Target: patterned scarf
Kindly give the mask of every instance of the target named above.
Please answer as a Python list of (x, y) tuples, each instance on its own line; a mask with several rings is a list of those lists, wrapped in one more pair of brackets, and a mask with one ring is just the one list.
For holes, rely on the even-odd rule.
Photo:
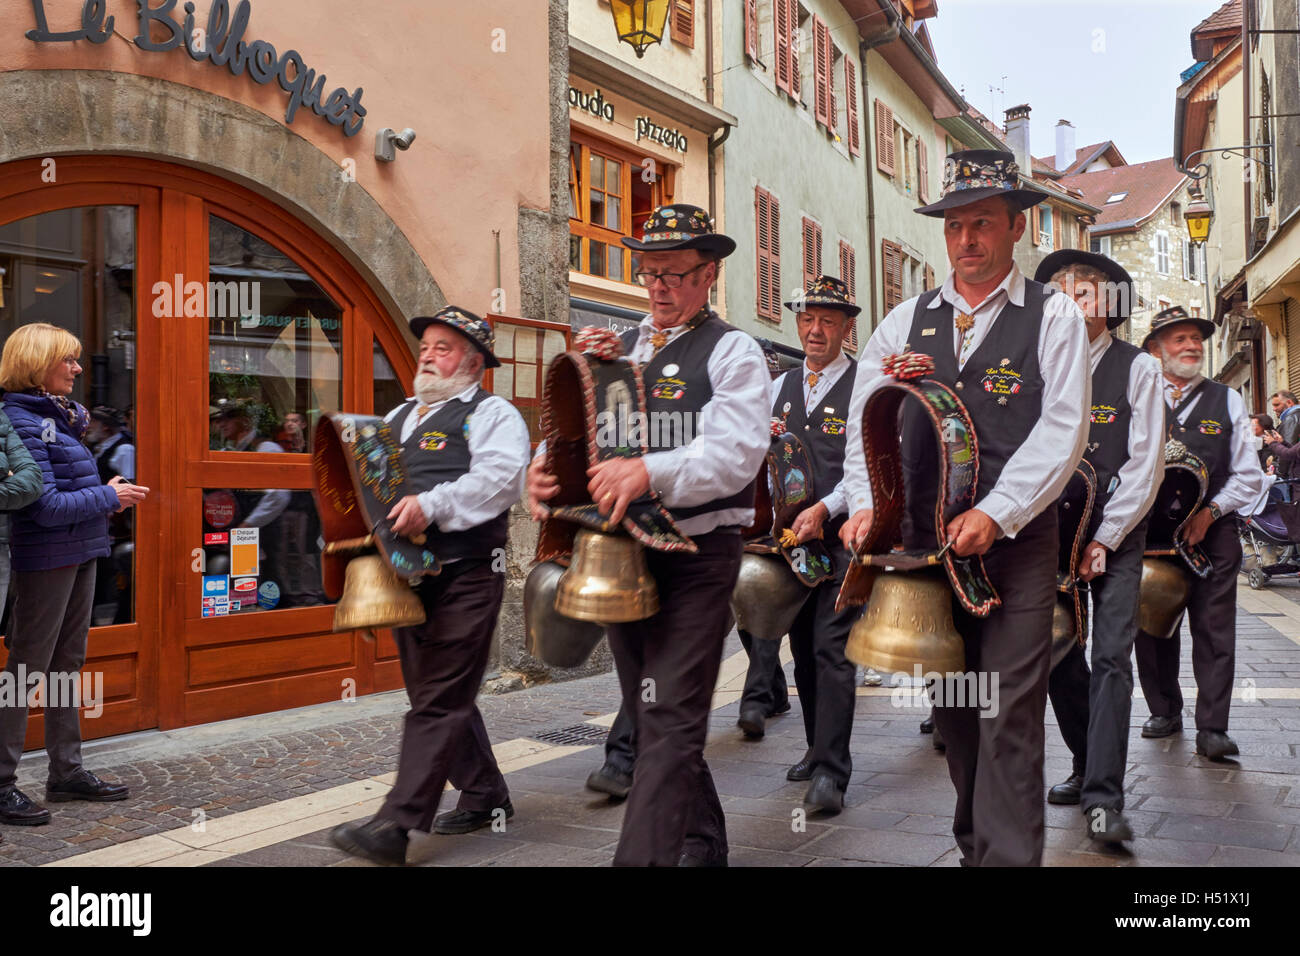
[(38, 386), (25, 390), (25, 393), (45, 398), (52, 402), (66, 417), (67, 423), (70, 429), (77, 438), (81, 439), (88, 427), (89, 419), (87, 410), (66, 396), (52, 394), (42, 387)]

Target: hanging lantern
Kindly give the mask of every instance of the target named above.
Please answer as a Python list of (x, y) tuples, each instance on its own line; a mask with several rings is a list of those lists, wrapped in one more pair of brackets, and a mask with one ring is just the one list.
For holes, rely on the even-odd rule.
[(672, 0), (611, 0), (610, 4), (617, 33), (621, 41), (629, 43), (635, 50), (638, 58), (643, 58), (645, 47), (662, 42)]
[(1198, 198), (1187, 207), (1184, 213), (1184, 217), (1191, 242), (1200, 243), (1207, 241), (1213, 216), (1213, 211), (1207, 202), (1202, 198)]

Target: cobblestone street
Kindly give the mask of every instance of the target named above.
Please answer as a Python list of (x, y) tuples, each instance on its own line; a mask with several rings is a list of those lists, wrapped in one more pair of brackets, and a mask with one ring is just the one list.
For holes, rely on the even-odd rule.
[[(372, 814), (390, 785), (398, 751), (405, 695), (395, 693), (166, 732), (150, 732), (86, 744), (86, 764), (98, 774), (131, 785), (131, 798), (119, 804), (56, 804), (51, 825), (35, 828), (3, 827), (0, 860), (4, 865), (367, 866), (328, 844), (329, 827)], [(1137, 834), (1129, 852), (1098, 849), (1086, 838), (1078, 808), (1047, 806), (1047, 864), (1062, 866), (1175, 865), (1300, 865), (1300, 585), (1277, 579), (1264, 591), (1250, 591), (1242, 578), (1238, 624), (1237, 683), (1230, 730), (1241, 747), (1240, 759), (1217, 765), (1194, 755), (1190, 643), (1183, 640), (1184, 733), (1164, 740), (1143, 740), (1138, 729), (1148, 713), (1139, 691), (1132, 713), (1126, 813)], [(770, 721), (765, 739), (747, 742), (734, 725), (745, 660), (734, 634), (725, 650), (706, 755), (726, 812), (732, 865), (957, 865), (950, 829), (953, 794), (944, 759), (916, 729), (926, 710), (898, 704), (895, 690), (860, 687), (853, 738), (854, 772), (842, 814), (797, 823), (805, 784), (787, 783), (784, 770), (805, 752), (797, 696), (790, 713)], [(607, 865), (611, 862), (622, 816), (621, 805), (584, 790), (583, 780), (601, 761), (600, 741), (617, 707), (616, 679), (609, 675), (481, 697), (480, 704), (517, 812), (504, 831), (413, 838), (408, 859), (422, 865)], [(1071, 761), (1048, 709), (1047, 785), (1066, 777)], [(23, 759), (18, 784), (39, 799), (46, 775), (43, 752)]]

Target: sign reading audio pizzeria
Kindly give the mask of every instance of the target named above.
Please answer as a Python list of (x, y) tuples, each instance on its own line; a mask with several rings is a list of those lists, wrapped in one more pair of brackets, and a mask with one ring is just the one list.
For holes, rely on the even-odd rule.
[[(326, 95), (326, 76), (307, 66), (298, 50), (289, 49), (281, 53), (266, 40), (244, 40), (251, 14), (250, 0), (239, 0), (232, 15), (229, 0), (212, 0), (205, 25), (196, 20), (194, 2), (183, 3), (183, 16), (176, 17), (177, 0), (136, 0), (139, 33), (132, 40), (142, 51), (166, 52), (182, 46), (193, 60), (227, 68), (233, 76), (245, 73), (260, 86), (276, 81), (289, 98), (284, 121), (291, 124), (300, 108), (307, 108), (341, 129), (348, 138), (357, 134), (363, 126), (366, 109), (361, 103), (363, 89), (338, 87)], [(115, 17), (107, 14), (107, 0), (83, 0), (76, 29), (57, 31), (50, 29), (45, 0), (31, 0), (36, 24), (24, 34), (36, 43), (88, 41), (93, 44), (105, 44), (114, 33)]]

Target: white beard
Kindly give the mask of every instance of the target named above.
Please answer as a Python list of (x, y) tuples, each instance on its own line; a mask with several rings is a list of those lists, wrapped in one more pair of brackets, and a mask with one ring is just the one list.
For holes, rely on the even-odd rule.
[(1168, 374), (1183, 379), (1190, 379), (1201, 373), (1204, 357), (1194, 360), (1182, 359), (1164, 352), (1162, 358), (1163, 370)]
[(415, 396), (423, 404), (435, 404), (449, 399), (465, 389), (477, 380), (477, 376), (469, 367), (468, 362), (463, 364), (450, 376), (444, 376), (436, 371), (422, 371), (417, 373), (413, 382)]

